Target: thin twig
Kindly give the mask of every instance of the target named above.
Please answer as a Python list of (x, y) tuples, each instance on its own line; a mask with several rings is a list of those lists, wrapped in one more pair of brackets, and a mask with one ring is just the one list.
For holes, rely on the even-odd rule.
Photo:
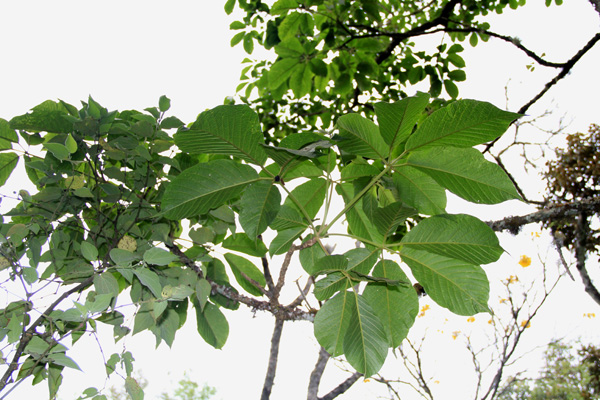
[(348, 378), (343, 382), (323, 397), (319, 397), (318, 400), (331, 400), (344, 393), (363, 375), (361, 373), (355, 372)]

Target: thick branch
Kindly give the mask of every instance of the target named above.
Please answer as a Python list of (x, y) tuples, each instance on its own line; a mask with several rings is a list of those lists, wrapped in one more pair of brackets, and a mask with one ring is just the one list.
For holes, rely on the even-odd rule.
[(356, 372), (352, 374), (352, 375), (326, 395), (317, 399), (321, 400), (331, 400), (344, 393), (363, 375), (360, 373)]
[(594, 285), (586, 269), (586, 259), (587, 255), (586, 248), (586, 244), (589, 228), (586, 216), (584, 212), (581, 212), (578, 217), (577, 224), (577, 236), (575, 252), (577, 262), (576, 266), (582, 279), (585, 290), (596, 303), (600, 304), (600, 294), (598, 290)]
[(267, 372), (264, 383), (261, 398), (261, 400), (269, 400), (275, 377), (280, 344), (284, 320), (277, 318), (275, 320), (275, 325), (271, 341), (271, 346)]
[(329, 353), (322, 347), (319, 349), (319, 354), (317, 362), (310, 376), (308, 390), (307, 400), (318, 400), (318, 391), (322, 376), (324, 372), (325, 367), (330, 357)]
[(518, 233), (522, 226), (527, 224), (553, 220), (566, 217), (577, 217), (581, 212), (588, 213), (596, 213), (600, 212), (600, 198), (591, 198), (554, 206), (529, 214), (522, 216), (512, 216), (499, 221), (488, 221), (487, 224), (495, 231), (503, 231), (507, 230), (514, 234)]

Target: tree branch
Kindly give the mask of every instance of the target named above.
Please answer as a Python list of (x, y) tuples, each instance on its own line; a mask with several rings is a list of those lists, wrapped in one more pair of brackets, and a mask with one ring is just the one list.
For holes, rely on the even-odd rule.
[(575, 252), (577, 262), (576, 266), (582, 279), (585, 290), (596, 303), (600, 304), (600, 293), (593, 283), (586, 269), (586, 259), (587, 255), (586, 248), (586, 243), (588, 235), (589, 226), (587, 220), (586, 214), (582, 212), (578, 215), (577, 224), (577, 236)]
[(330, 357), (329, 353), (322, 347), (320, 347), (318, 359), (316, 364), (310, 376), (308, 390), (307, 400), (318, 400), (318, 389), (320, 384), (321, 378), (324, 372), (325, 367)]
[(508, 231), (514, 234), (518, 233), (522, 226), (527, 224), (553, 220), (566, 217), (577, 217), (581, 212), (588, 213), (596, 213), (600, 212), (600, 197), (596, 198), (585, 199), (568, 203), (556, 205), (533, 213), (522, 216), (511, 216), (498, 221), (488, 221), (487, 224), (495, 231)]
[(276, 317), (275, 321), (275, 325), (271, 341), (271, 346), (267, 372), (264, 383), (261, 398), (261, 400), (269, 400), (275, 377), (280, 343), (284, 321)]
[(323, 397), (319, 397), (318, 400), (331, 400), (344, 393), (363, 375), (361, 373), (355, 372), (348, 378), (343, 382)]

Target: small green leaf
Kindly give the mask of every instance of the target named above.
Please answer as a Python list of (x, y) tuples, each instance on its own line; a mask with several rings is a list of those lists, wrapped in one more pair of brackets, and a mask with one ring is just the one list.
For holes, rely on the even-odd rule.
[(248, 34), (244, 36), (243, 41), (243, 47), (247, 54), (252, 54), (252, 53), (254, 49), (254, 37), (252, 34)]
[(201, 310), (203, 310), (206, 304), (211, 293), (212, 288), (209, 282), (205, 279), (200, 279), (196, 284), (195, 291), (197, 300), (198, 300)]
[(53, 353), (48, 355), (48, 359), (53, 363), (57, 365), (74, 369), (82, 371), (81, 370), (81, 368), (70, 358), (63, 353)]
[(159, 99), (159, 110), (164, 113), (170, 109), (171, 103), (170, 99), (168, 98), (164, 95), (162, 95)]
[(266, 285), (266, 281), (262, 272), (250, 261), (243, 257), (238, 256), (231, 253), (226, 253), (224, 256), (227, 262), (231, 268), (237, 282), (249, 293), (256, 296), (261, 296), (263, 295), (262, 291), (247, 279), (248, 278), (258, 283), (264, 289)]
[(3, 186), (6, 182), (15, 168), (19, 159), (19, 157), (14, 153), (8, 152), (0, 153), (0, 186)]
[(162, 287), (158, 275), (154, 272), (147, 268), (143, 267), (133, 269), (135, 276), (139, 279), (141, 283), (152, 291), (153, 295), (157, 298), (162, 298)]
[(58, 143), (44, 143), (43, 146), (45, 149), (51, 152), (53, 156), (60, 160), (66, 160), (68, 159), (70, 155), (69, 151), (65, 145)]
[(237, 0), (227, 0), (227, 1), (224, 6), (224, 9), (227, 15), (230, 15), (233, 11), (236, 1)]
[(117, 248), (113, 248), (110, 252), (110, 257), (117, 265), (122, 266), (127, 266), (135, 261), (139, 260), (139, 256), (130, 251), (122, 249)]
[(125, 379), (125, 388), (128, 395), (130, 396), (131, 400), (143, 400), (144, 398), (144, 394), (143, 390), (138, 383), (133, 377), (129, 376), (128, 375)]
[(264, 256), (267, 252), (267, 248), (262, 240), (256, 240), (250, 239), (246, 233), (240, 232), (226, 238), (222, 245), (224, 248), (240, 252), (256, 257), (260, 257)]
[(162, 266), (170, 264), (172, 262), (176, 261), (180, 258), (175, 255), (164, 249), (154, 247), (144, 252), (143, 259), (147, 264), (157, 265)]
[(404, 142), (412, 132), (414, 126), (418, 121), (429, 101), (429, 95), (425, 93), (419, 93), (415, 96), (406, 98), (400, 101), (393, 103), (389, 103), (379, 102), (374, 105), (381, 135), (391, 149)]
[(199, 307), (196, 308), (197, 326), (198, 331), (203, 339), (210, 345), (217, 349), (219, 349), (223, 347), (227, 339), (229, 331), (229, 326), (225, 317), (218, 307), (208, 302), (202, 311)]
[(98, 259), (98, 251), (96, 247), (92, 244), (88, 242), (84, 241), (85, 242), (82, 242), (80, 247), (81, 249), (82, 255), (89, 261), (94, 261)]
[(110, 294), (114, 297), (118, 296), (120, 289), (119, 284), (117, 280), (111, 272), (106, 271), (94, 277), (94, 285), (95, 289), (98, 294)]
[(268, 78), (268, 84), (270, 89), (277, 89), (286, 82), (293, 72), (295, 67), (299, 63), (298, 59), (288, 58), (284, 58), (275, 62), (271, 67), (269, 71)]
[(336, 292), (346, 290), (351, 286), (351, 282), (346, 275), (340, 272), (334, 272), (326, 275), (326, 276), (315, 282), (314, 294), (318, 301), (322, 301), (326, 300), (333, 296)]
[(452, 99), (456, 99), (458, 97), (459, 93), (458, 87), (456, 85), (452, 80), (448, 79), (447, 79), (443, 81), (445, 90), (449, 94)]

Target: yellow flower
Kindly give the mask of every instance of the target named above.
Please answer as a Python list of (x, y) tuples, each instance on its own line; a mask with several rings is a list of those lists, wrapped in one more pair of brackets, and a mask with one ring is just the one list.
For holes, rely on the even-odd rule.
[(509, 284), (511, 284), (519, 281), (518, 277), (513, 275), (510, 276), (510, 277), (506, 279), (506, 283)]
[(468, 318), (467, 321), (467, 322), (471, 323), (475, 321), (475, 317), (472, 316)]
[(501, 298), (499, 301), (500, 304), (502, 304), (506, 302), (508, 300), (504, 298)]
[(365, 383), (369, 383), (370, 381), (371, 380), (367, 378), (366, 380), (365, 378), (363, 382)]
[(421, 310), (418, 316), (418, 317), (422, 317), (424, 316), (426, 311), (430, 309), (430, 308), (429, 304), (424, 305), (421, 309)]
[(532, 325), (531, 324), (529, 320), (523, 320), (520, 325), (521, 327), (528, 328)]
[(525, 268), (531, 265), (531, 258), (526, 255), (522, 255), (518, 263), (524, 268)]
[(595, 317), (595, 313), (584, 313), (583, 316), (587, 318), (591, 318), (590, 319)]
[(531, 236), (534, 237), (539, 238), (541, 236), (540, 232), (531, 232)]
[(493, 320), (491, 319), (489, 319), (488, 322), (488, 324), (493, 324)]
[(459, 333), (461, 332), (459, 331), (454, 331), (452, 334), (452, 335), (453, 340), (457, 340), (455, 339), (457, 338)]
[(440, 383), (439, 380), (435, 380), (434, 383), (435, 384), (439, 384)]

